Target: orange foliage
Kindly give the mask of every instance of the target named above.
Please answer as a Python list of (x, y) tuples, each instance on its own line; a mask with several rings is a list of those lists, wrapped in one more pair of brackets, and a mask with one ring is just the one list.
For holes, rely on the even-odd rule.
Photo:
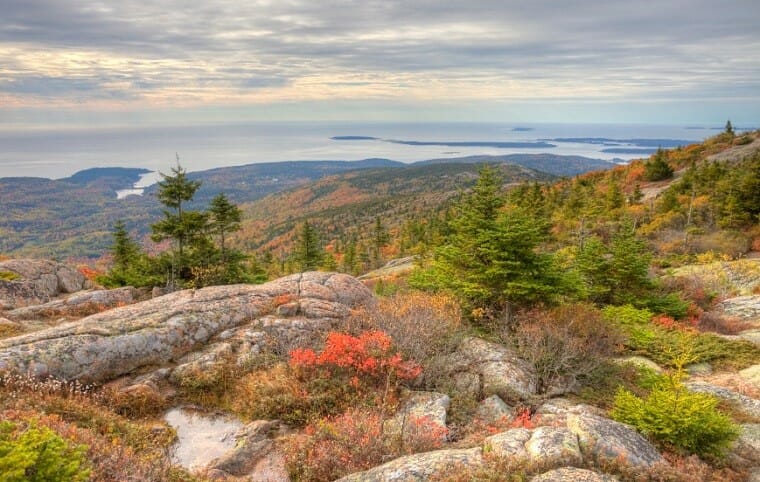
[(318, 367), (325, 368), (331, 371), (337, 369), (344, 369), (353, 375), (352, 382), (357, 384), (359, 375), (375, 378), (395, 376), (399, 379), (411, 380), (420, 375), (422, 370), (419, 365), (411, 361), (403, 361), (401, 355), (392, 348), (392, 339), (382, 331), (370, 331), (362, 333), (358, 338), (345, 333), (329, 332), (324, 350), (318, 356), (312, 349), (297, 349), (290, 352), (290, 364), (296, 371)]

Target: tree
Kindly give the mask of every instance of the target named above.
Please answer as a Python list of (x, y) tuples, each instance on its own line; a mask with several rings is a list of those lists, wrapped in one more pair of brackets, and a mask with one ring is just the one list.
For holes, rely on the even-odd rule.
[(734, 129), (730, 120), (727, 120), (725, 127), (725, 133), (730, 135), (732, 138), (735, 134), (735, 133)]
[(643, 178), (648, 181), (658, 181), (667, 179), (673, 177), (673, 170), (667, 162), (667, 153), (662, 148), (658, 148), (655, 154), (650, 159), (645, 162), (644, 166), (645, 170), (643, 174)]
[(239, 230), (242, 216), (242, 211), (234, 204), (229, 201), (225, 194), (221, 193), (212, 199), (209, 210), (210, 218), (209, 225), (212, 233), (216, 234), (219, 239), (222, 264), (226, 264), (228, 255), (226, 244), (226, 235)]
[(163, 210), (164, 219), (152, 225), (152, 239), (157, 242), (166, 239), (173, 239), (176, 243), (176, 259), (172, 258), (172, 275), (178, 273), (180, 278), (185, 279), (189, 278), (189, 267), (186, 263), (185, 250), (188, 244), (205, 235), (204, 231), (206, 227), (208, 219), (207, 215), (199, 211), (185, 209), (183, 205), (193, 199), (194, 195), (200, 186), (202, 182), (189, 180), (186, 173), (177, 160), (177, 165), (171, 169), (172, 175), (161, 174), (163, 180), (158, 183), (158, 200), (169, 209)]
[(302, 226), (298, 234), (295, 256), (296, 265), (300, 271), (305, 271), (316, 270), (321, 264), (323, 257), (323, 252), (318, 235), (315, 229), (310, 225), (308, 221), (305, 221)]
[(113, 239), (113, 244), (111, 248), (114, 264), (114, 270), (125, 272), (134, 265), (141, 253), (140, 247), (132, 240), (126, 230), (123, 220), (119, 220), (114, 224)]
[(374, 225), (372, 231), (372, 249), (373, 265), (378, 266), (382, 258), (381, 248), (389, 243), (390, 237), (386, 229), (383, 225), (379, 216), (376, 216)]
[(473, 317), (494, 320), (503, 316), (510, 322), (514, 305), (523, 305), (550, 299), (557, 289), (559, 279), (554, 275), (552, 260), (548, 255), (537, 252), (537, 248), (547, 235), (547, 224), (524, 210), (519, 208), (501, 209), (504, 202), (500, 192), (500, 183), (494, 170), (487, 166), (480, 170), (480, 176), (471, 194), (463, 198), (457, 207), (457, 214), (451, 221), (452, 233), (445, 244), (437, 249), (430, 268), (412, 277), (411, 284), (423, 288), (448, 290), (459, 297), (465, 307), (470, 310)]

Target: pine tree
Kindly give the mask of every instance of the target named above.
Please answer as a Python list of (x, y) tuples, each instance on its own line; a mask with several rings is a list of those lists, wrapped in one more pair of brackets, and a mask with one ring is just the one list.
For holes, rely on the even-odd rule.
[(161, 174), (163, 180), (158, 183), (158, 191), (157, 196), (160, 202), (168, 208), (163, 211), (164, 219), (152, 225), (152, 239), (157, 242), (166, 239), (173, 239), (176, 243), (176, 258), (172, 260), (172, 274), (179, 274), (180, 279), (190, 279), (189, 267), (186, 261), (185, 250), (189, 244), (204, 236), (208, 218), (206, 214), (199, 211), (185, 209), (185, 204), (193, 199), (194, 195), (201, 185), (200, 181), (193, 181), (187, 178), (186, 170), (181, 167), (177, 159), (177, 165), (171, 169), (172, 175)]
[(296, 265), (300, 271), (307, 271), (316, 270), (321, 264), (323, 257), (323, 252), (318, 235), (315, 229), (310, 225), (308, 221), (305, 221), (302, 226), (298, 234), (295, 256), (295, 261)]
[(119, 220), (114, 224), (113, 239), (113, 244), (111, 250), (114, 263), (114, 269), (120, 271), (125, 272), (134, 265), (140, 255), (140, 247), (130, 237), (126, 230), (123, 220)]
[(381, 250), (383, 246), (387, 245), (390, 240), (390, 237), (386, 229), (383, 225), (379, 216), (376, 216), (372, 232), (372, 251), (373, 263), (376, 267), (380, 265), (382, 260), (382, 254)]
[(228, 258), (228, 254), (226, 244), (226, 237), (228, 234), (239, 230), (242, 216), (242, 212), (237, 205), (231, 203), (222, 192), (212, 199), (209, 209), (210, 219), (209, 224), (211, 231), (219, 238), (221, 259), (222, 264), (226, 265)]
[(498, 319), (502, 317), (510, 320), (514, 305), (523, 305), (550, 299), (558, 287), (558, 278), (554, 275), (551, 257), (536, 252), (536, 248), (546, 237), (547, 225), (541, 220), (519, 208), (500, 210), (504, 202), (500, 192), (500, 183), (495, 171), (488, 166), (480, 170), (480, 176), (471, 194), (465, 197), (457, 206), (457, 214), (451, 221), (452, 232), (447, 243), (437, 249), (430, 269), (413, 276), (410, 282), (417, 287), (448, 290), (459, 296), (465, 307), (470, 310), (474, 318)]
[(735, 134), (735, 133), (734, 129), (730, 120), (727, 120), (725, 127), (725, 133), (730, 135), (732, 138)]
[(648, 160), (644, 163), (645, 170), (643, 176), (644, 179), (648, 181), (658, 181), (667, 179), (673, 177), (673, 170), (667, 162), (667, 154), (663, 149), (658, 148), (657, 152)]

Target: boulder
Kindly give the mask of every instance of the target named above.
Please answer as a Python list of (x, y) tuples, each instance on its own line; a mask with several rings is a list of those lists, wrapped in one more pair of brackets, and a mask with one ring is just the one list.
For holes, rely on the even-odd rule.
[(596, 473), (590, 470), (572, 467), (562, 467), (564, 468), (555, 469), (532, 478), (532, 482), (613, 482), (618, 480), (617, 478), (609, 475)]
[(502, 420), (511, 419), (514, 415), (514, 409), (508, 405), (497, 395), (492, 395), (481, 401), (475, 413), (475, 418), (487, 424), (492, 424)]
[(756, 364), (738, 372), (739, 376), (748, 383), (752, 385), (757, 389), (760, 390), (760, 364)]
[(582, 456), (577, 436), (565, 427), (551, 427), (545, 426), (531, 430), (520, 428), (513, 429), (487, 438), (484, 443), (484, 450), (498, 457), (527, 462), (531, 464), (546, 467), (559, 467), (565, 465), (579, 464), (582, 460)]
[(526, 362), (518, 357), (515, 352), (505, 346), (478, 338), (472, 337), (462, 341), (457, 350), (451, 357), (449, 364), (449, 372), (458, 388), (467, 390), (473, 396), (477, 398), (497, 395), (504, 400), (528, 400), (536, 393), (536, 378), (533, 371)]
[(695, 392), (707, 393), (724, 400), (731, 402), (735, 408), (755, 418), (760, 418), (760, 400), (754, 399), (723, 387), (716, 386), (706, 382), (698, 381), (685, 383), (688, 389)]
[(613, 359), (612, 361), (616, 363), (621, 364), (629, 363), (634, 365), (638, 367), (649, 369), (657, 373), (662, 373), (663, 369), (655, 362), (648, 358), (641, 356), (627, 356)]
[(5, 314), (10, 317), (17, 320), (25, 320), (58, 317), (78, 317), (107, 310), (119, 306), (131, 304), (136, 300), (136, 290), (130, 286), (111, 290), (92, 290), (80, 291), (64, 298), (58, 299), (39, 305), (32, 305), (13, 309)]
[(339, 479), (340, 482), (418, 482), (426, 481), (435, 476), (442, 476), (453, 469), (461, 467), (466, 467), (476, 470), (484, 465), (484, 460), (480, 447), (470, 449), (460, 449), (442, 450), (411, 455), (396, 459), (363, 472), (355, 473)]
[(630, 426), (593, 414), (580, 412), (582, 413), (568, 413), (567, 418), (567, 428), (577, 435), (582, 450), (585, 456), (598, 460), (620, 460), (633, 467), (640, 468), (649, 467), (664, 460), (657, 450), (642, 436)]
[(92, 287), (91, 283), (75, 268), (49, 260), (25, 259), (15, 259), (11, 260), (0, 261), (0, 272), (11, 272), (17, 277), (10, 281), (0, 279), (0, 309), (9, 310), (19, 307), (48, 302), (60, 294), (71, 293)]
[[(120, 307), (48, 329), (0, 341), (0, 370), (13, 369), (36, 376), (47, 376), (91, 382), (104, 382), (147, 365), (159, 365), (174, 361), (204, 345), (226, 330), (244, 325), (266, 329), (266, 315), (274, 311), (280, 297), (304, 301), (329, 302), (319, 314), (325, 318), (314, 320), (305, 318), (286, 321), (300, 330), (313, 326), (324, 326), (329, 320), (342, 317), (354, 306), (370, 302), (373, 298), (368, 289), (351, 276), (332, 273), (311, 272), (293, 275), (261, 285), (232, 285), (180, 291), (131, 305)], [(305, 293), (324, 298), (303, 298)]]
[[(222, 456), (211, 461), (207, 466), (208, 470), (219, 471), (234, 476), (250, 476), (261, 459), (266, 458), (275, 451), (273, 442), (270, 435), (279, 428), (279, 422), (260, 420), (249, 423), (235, 434), (236, 447)], [(284, 465), (280, 468), (285, 471)], [(260, 477), (254, 480), (262, 480)], [(278, 459), (283, 460), (281, 455)]]
[(731, 453), (743, 459), (756, 467), (760, 466), (760, 424), (742, 424), (740, 435), (734, 443)]
[(406, 399), (401, 407), (393, 418), (385, 422), (383, 430), (386, 435), (399, 438), (405, 444), (414, 443), (414, 439), (421, 435), (428, 438), (432, 436), (440, 438), (440, 442), (445, 442), (448, 432), (446, 423), (447, 413), (450, 403), (450, 399), (448, 395), (435, 392), (411, 392)]
[(727, 299), (722, 301), (718, 306), (727, 315), (738, 318), (741, 320), (747, 321), (756, 325), (760, 324), (760, 295), (750, 295), (746, 296), (741, 296)]

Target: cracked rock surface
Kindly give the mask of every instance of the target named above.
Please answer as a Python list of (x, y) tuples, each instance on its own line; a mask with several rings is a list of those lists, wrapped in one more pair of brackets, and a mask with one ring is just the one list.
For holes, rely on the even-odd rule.
[[(48, 329), (11, 338), (0, 340), (0, 369), (14, 369), (37, 376), (51, 376), (68, 380), (75, 379), (86, 382), (104, 382), (147, 365), (158, 365), (173, 361), (208, 344), (213, 338), (226, 330), (247, 325), (264, 327), (268, 315), (276, 312), (279, 305), (289, 303), (296, 318), (292, 323), (301, 325), (346, 316), (352, 307), (371, 302), (371, 292), (352, 276), (332, 273), (309, 272), (292, 275), (261, 285), (232, 285), (180, 291), (128, 306), (120, 307)], [(281, 320), (280, 325), (289, 324), (289, 320)]]

